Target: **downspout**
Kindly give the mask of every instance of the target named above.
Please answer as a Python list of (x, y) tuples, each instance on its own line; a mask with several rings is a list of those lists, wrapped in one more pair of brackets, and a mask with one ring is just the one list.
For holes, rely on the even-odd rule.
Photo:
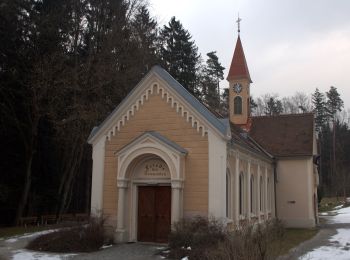
[(274, 176), (274, 202), (275, 206), (274, 204), (275, 208), (275, 218), (277, 218), (277, 202), (276, 198), (277, 198), (276, 194), (276, 190), (277, 176), (277, 162), (275, 157), (273, 160)]

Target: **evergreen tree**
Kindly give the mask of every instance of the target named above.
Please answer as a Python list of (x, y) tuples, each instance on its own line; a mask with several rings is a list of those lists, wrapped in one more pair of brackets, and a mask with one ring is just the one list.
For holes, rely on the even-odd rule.
[(251, 95), (249, 105), (250, 113), (253, 114), (254, 114), (255, 111), (258, 106), (258, 105), (255, 101), (253, 97)]
[(324, 94), (320, 92), (318, 88), (317, 87), (315, 91), (312, 95), (312, 98), (313, 108), (315, 115), (315, 123), (316, 131), (320, 132), (320, 131), (322, 128), (326, 123), (328, 119), (327, 109), (326, 106), (326, 102)]
[(327, 107), (330, 117), (331, 115), (332, 121), (332, 129), (333, 127), (332, 136), (332, 154), (330, 162), (331, 168), (331, 181), (330, 185), (333, 186), (335, 180), (335, 176), (338, 175), (337, 169), (336, 156), (336, 113), (341, 111), (344, 105), (343, 101), (340, 97), (340, 95), (335, 87), (331, 86), (329, 91), (327, 93), (326, 91), (327, 101)]
[(160, 53), (163, 65), (174, 78), (188, 90), (193, 94), (198, 95), (198, 89), (196, 89), (197, 78), (196, 74), (199, 63), (200, 56), (198, 53), (198, 49), (194, 42), (191, 39), (192, 37), (188, 31), (184, 29), (181, 23), (174, 17), (172, 17), (169, 23), (163, 27), (160, 33), (160, 38), (162, 43), (160, 49)]
[(282, 113), (283, 111), (283, 109), (282, 102), (276, 98), (272, 97), (271, 96), (267, 103), (266, 111), (266, 115), (278, 115)]
[(223, 78), (224, 72), (224, 68), (219, 61), (215, 51), (207, 53), (208, 59), (207, 59), (202, 82), (202, 94), (204, 102), (214, 109), (219, 109), (220, 105), (220, 92), (219, 83)]
[(146, 6), (142, 5), (138, 9), (132, 22), (132, 36), (134, 43), (136, 46), (135, 52), (133, 52), (133, 56), (137, 56), (133, 59), (138, 63), (135, 63), (134, 67), (139, 68), (142, 74), (147, 73), (150, 68), (154, 65), (158, 63), (157, 52), (158, 35), (158, 31), (157, 22), (150, 15), (148, 10)]
[(332, 116), (334, 122), (335, 119), (335, 116), (338, 111), (340, 112), (344, 106), (344, 102), (343, 101), (340, 97), (340, 95), (335, 87), (331, 86), (329, 91), (327, 93), (326, 91), (327, 101), (327, 108), (330, 115)]

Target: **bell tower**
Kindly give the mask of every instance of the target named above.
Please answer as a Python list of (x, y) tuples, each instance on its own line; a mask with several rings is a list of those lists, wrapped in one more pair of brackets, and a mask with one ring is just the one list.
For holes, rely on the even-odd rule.
[(229, 72), (227, 79), (229, 83), (229, 111), (230, 121), (235, 124), (240, 125), (247, 125), (250, 114), (250, 83), (252, 83), (249, 72), (244, 53), (240, 37), (240, 24), (241, 20), (238, 16), (237, 24), (238, 22), (238, 36)]

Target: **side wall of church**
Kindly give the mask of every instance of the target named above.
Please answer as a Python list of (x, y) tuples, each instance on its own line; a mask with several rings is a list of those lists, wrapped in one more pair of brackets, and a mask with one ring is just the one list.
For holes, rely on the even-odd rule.
[(314, 181), (315, 179), (313, 167), (313, 160), (311, 156), (306, 158), (294, 159), (288, 159), (278, 160), (277, 167), (277, 188), (276, 186), (277, 194), (277, 212), (279, 219), (283, 220), (288, 227), (315, 227), (315, 207), (314, 203), (315, 185)]
[[(229, 176), (227, 179), (230, 183), (226, 186), (229, 190), (227, 198), (227, 217), (233, 225), (237, 225), (247, 222), (262, 222), (267, 219), (275, 217), (274, 204), (273, 166), (272, 163), (267, 161), (258, 159), (253, 155), (242, 152), (231, 150), (227, 160), (227, 172)], [(240, 189), (240, 174), (242, 179), (242, 186)], [(242, 194), (239, 193), (241, 189)]]
[(208, 215), (208, 135), (204, 136), (194, 128), (193, 128), (189, 122), (168, 103), (155, 91), (135, 113), (125, 124), (117, 134), (112, 137), (110, 141), (106, 141), (105, 148), (104, 178), (103, 193), (103, 214), (107, 217), (108, 223), (112, 226), (116, 226), (118, 197), (117, 184), (117, 158), (115, 153), (146, 131), (156, 131), (188, 151), (185, 163), (185, 178), (183, 194), (183, 209), (184, 215)]

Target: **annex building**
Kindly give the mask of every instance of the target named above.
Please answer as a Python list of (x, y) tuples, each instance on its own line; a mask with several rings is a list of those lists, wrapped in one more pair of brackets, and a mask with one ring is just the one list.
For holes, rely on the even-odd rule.
[(232, 61), (227, 79), (229, 83), (229, 117), (225, 118), (209, 109), (193, 96), (166, 71), (158, 66), (153, 67), (131, 92), (99, 126), (94, 128), (88, 140), (93, 147), (93, 161), (91, 207), (91, 214), (102, 214), (107, 217), (107, 226), (114, 235), (115, 241), (145, 241), (162, 242), (166, 241), (172, 224), (180, 219), (199, 215), (218, 218), (231, 227), (246, 222), (261, 222), (278, 216), (288, 227), (314, 227), (317, 221), (317, 196), (318, 174), (314, 159), (317, 153), (316, 139), (313, 114), (301, 114), (255, 117), (250, 115), (249, 106), (251, 80), (240, 38), (238, 37)]

